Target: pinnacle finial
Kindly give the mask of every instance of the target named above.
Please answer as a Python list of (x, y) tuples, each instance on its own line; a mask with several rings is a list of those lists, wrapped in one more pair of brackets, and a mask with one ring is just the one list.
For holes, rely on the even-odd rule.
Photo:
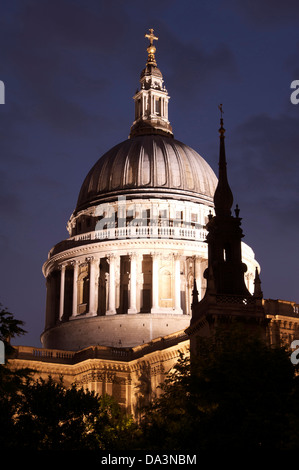
[(254, 297), (258, 298), (262, 298), (263, 297), (263, 293), (261, 289), (261, 281), (259, 275), (258, 268), (256, 267), (255, 271), (254, 288)]
[(220, 111), (220, 130), (219, 128), (220, 137), (224, 137), (225, 130), (223, 126), (223, 116), (224, 112), (222, 106), (222, 105), (221, 103), (218, 107)]
[(149, 34), (145, 34), (145, 38), (148, 38), (150, 42), (150, 44), (148, 48), (147, 47), (148, 57), (147, 64), (151, 64), (157, 66), (157, 64), (155, 58), (156, 47), (154, 45), (154, 41), (159, 39), (154, 34), (154, 29), (149, 29)]
[(193, 308), (198, 305), (199, 301), (198, 300), (198, 296), (199, 292), (198, 294), (196, 279), (194, 279), (194, 282), (192, 294), (193, 299), (192, 303), (191, 308)]
[(150, 33), (151, 34), (146, 34), (145, 37), (149, 39), (151, 45), (153, 45), (153, 41), (156, 40), (158, 40), (158, 36), (157, 38), (154, 34), (154, 29), (149, 29)]
[(224, 113), (222, 106), (223, 106), (221, 103), (218, 107), (220, 111), (221, 115), (221, 120)]

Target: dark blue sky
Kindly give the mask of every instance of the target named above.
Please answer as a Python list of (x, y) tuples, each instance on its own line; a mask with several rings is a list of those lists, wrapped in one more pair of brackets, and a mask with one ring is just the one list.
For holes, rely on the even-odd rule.
[(152, 27), (158, 37), (156, 58), (170, 96), (169, 115), (175, 137), (193, 148), (205, 158), (217, 173), (218, 153), (219, 103), (223, 103), (229, 180), (243, 219), (244, 241), (252, 247), (261, 266), (262, 289), (266, 298), (279, 298), (299, 302), (299, 266), (298, 245), (299, 209), (299, 106), (291, 103), (291, 82), (299, 78), (299, 11), (297, 1), (256, 0), (172, 1), (164, 0), (147, 2), (137, 1), (3, 0), (1, 4), (0, 27), (0, 79), (5, 83), (5, 105), (0, 105), (0, 212), (1, 216), (0, 245), (1, 261), (0, 302), (25, 323), (28, 334), (17, 342), (25, 345), (40, 346), (39, 336), (44, 326), (46, 284), (41, 269), (51, 247), (68, 236), (65, 225), (75, 206), (81, 184), (90, 168), (105, 151), (127, 138), (134, 116), (133, 98), (147, 55), (144, 34)]

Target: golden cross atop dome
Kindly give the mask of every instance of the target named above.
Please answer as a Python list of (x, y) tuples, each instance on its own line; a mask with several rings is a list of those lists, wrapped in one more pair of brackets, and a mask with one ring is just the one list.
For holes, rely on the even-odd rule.
[(150, 34), (145, 34), (145, 37), (149, 39), (151, 45), (153, 45), (153, 41), (156, 40), (158, 40), (158, 37), (155, 36), (153, 32), (154, 32), (154, 29), (149, 29)]
[(158, 40), (158, 37), (155, 36), (153, 32), (154, 32), (154, 29), (149, 29), (150, 34), (145, 34), (145, 38), (148, 38), (150, 42), (150, 44), (148, 48), (147, 47), (148, 57), (147, 64), (157, 66), (156, 62), (155, 57), (156, 48), (153, 42), (155, 41), (153, 40)]

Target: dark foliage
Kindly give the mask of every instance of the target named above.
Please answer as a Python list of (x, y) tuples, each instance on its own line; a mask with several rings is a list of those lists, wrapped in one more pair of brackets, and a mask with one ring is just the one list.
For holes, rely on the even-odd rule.
[(289, 358), (289, 353), (283, 348), (269, 348), (260, 338), (249, 335), (238, 327), (232, 327), (229, 331), (218, 331), (213, 339), (202, 339), (200, 346), (199, 357), (196, 364), (192, 364), (192, 375), (189, 359), (181, 357), (173, 372), (162, 386), (162, 395), (147, 409), (142, 423), (143, 435), (143, 447), (157, 450), (196, 451), (238, 449), (242, 450), (269, 449), (295, 449), (299, 447), (298, 433), (299, 409), (299, 395), (298, 380), (295, 369)]
[(74, 385), (70, 388), (65, 388), (62, 379), (58, 382), (51, 378), (34, 380), (32, 376), (32, 371), (28, 369), (14, 370), (8, 366), (7, 361), (13, 354), (13, 348), (8, 340), (25, 332), (22, 327), (23, 323), (14, 319), (12, 314), (2, 309), (0, 315), (0, 339), (5, 342), (6, 365), (0, 365), (0, 447), (2, 451), (18, 450), (23, 451), (69, 451), (92, 450), (101, 451), (125, 449), (132, 444), (137, 428), (133, 421), (113, 398), (109, 396), (99, 396), (87, 390), (79, 389)]

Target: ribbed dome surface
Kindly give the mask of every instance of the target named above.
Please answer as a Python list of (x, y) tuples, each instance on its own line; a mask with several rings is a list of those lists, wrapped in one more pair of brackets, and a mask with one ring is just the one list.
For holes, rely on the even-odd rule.
[(77, 204), (76, 212), (105, 199), (121, 195), (142, 195), (155, 197), (197, 196), (212, 203), (217, 181), (215, 174), (206, 161), (194, 150), (188, 146), (170, 137), (158, 135), (145, 135), (132, 138), (120, 143), (111, 149), (100, 158), (87, 175), (81, 188)]

